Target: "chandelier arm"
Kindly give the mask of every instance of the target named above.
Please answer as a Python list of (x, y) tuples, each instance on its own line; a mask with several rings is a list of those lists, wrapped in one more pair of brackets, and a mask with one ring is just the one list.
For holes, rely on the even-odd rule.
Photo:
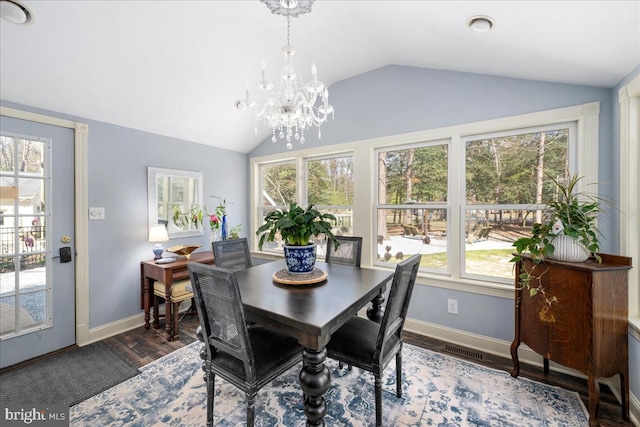
[(316, 115), (315, 109), (311, 108), (309, 110), (309, 114), (312, 118), (314, 122), (315, 125), (319, 127), (321, 124), (326, 122), (328, 117), (328, 113), (322, 113), (318, 111), (321, 115), (321, 116)]

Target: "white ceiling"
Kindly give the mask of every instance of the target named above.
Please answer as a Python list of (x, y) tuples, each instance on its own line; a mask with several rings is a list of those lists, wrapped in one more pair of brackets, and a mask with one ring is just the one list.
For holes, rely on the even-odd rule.
[[(286, 18), (272, 14), (259, 0), (229, 1), (22, 1), (36, 15), (33, 24), (19, 26), (0, 19), (0, 99), (248, 153), (271, 133), (261, 125), (256, 136), (252, 117), (234, 108), (234, 102), (243, 96), (246, 85), (255, 86), (263, 59), (268, 62), (271, 79), (279, 66), (279, 50), (286, 42)], [(297, 48), (305, 79), (312, 60), (318, 65), (318, 78), (329, 84), (390, 64), (411, 66), (612, 88), (640, 63), (640, 1), (359, 1), (317, 0), (311, 13), (292, 19), (291, 44)], [(490, 33), (476, 33), (465, 27), (468, 19), (475, 15), (489, 15), (497, 22)], [(337, 109), (334, 120), (341, 120)]]

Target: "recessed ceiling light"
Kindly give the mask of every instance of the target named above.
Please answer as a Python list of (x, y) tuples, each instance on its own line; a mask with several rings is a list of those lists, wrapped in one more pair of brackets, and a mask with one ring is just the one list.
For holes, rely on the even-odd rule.
[(485, 16), (473, 16), (467, 21), (467, 25), (471, 30), (479, 32), (487, 32), (491, 30), (495, 23), (495, 22), (491, 17)]
[(13, 23), (20, 24), (26, 24), (33, 21), (33, 15), (30, 10), (16, 0), (0, 0), (0, 17), (9, 21)]

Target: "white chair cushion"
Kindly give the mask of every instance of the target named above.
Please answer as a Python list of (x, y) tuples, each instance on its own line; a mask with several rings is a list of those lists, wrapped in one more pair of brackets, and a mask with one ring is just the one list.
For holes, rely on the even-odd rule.
[[(185, 300), (190, 299), (194, 297), (193, 293), (186, 290), (185, 287), (191, 284), (190, 279), (185, 279), (173, 283), (172, 285), (171, 298), (172, 302), (181, 302)], [(163, 282), (157, 281), (154, 284), (154, 295), (164, 298), (165, 296), (165, 286)]]

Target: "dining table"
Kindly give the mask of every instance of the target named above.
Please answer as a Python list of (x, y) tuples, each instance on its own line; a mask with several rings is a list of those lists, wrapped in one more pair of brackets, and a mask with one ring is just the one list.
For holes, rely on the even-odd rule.
[[(327, 412), (327, 403), (324, 396), (331, 383), (330, 373), (325, 363), (327, 353), (325, 347), (331, 338), (332, 334), (363, 308), (371, 303), (366, 315), (372, 320), (379, 322), (383, 316), (384, 291), (388, 282), (393, 277), (394, 271), (345, 265), (317, 261), (315, 267), (326, 274), (326, 280), (315, 284), (284, 284), (274, 280), (273, 274), (286, 267), (285, 260), (278, 260), (235, 272), (247, 321), (259, 324), (272, 330), (295, 337), (303, 347), (303, 362), (299, 378), (300, 386), (305, 395), (304, 408), (307, 426), (325, 426), (324, 418)], [(202, 341), (201, 328), (198, 328), (198, 337)], [(207, 357), (204, 351), (200, 356)]]

